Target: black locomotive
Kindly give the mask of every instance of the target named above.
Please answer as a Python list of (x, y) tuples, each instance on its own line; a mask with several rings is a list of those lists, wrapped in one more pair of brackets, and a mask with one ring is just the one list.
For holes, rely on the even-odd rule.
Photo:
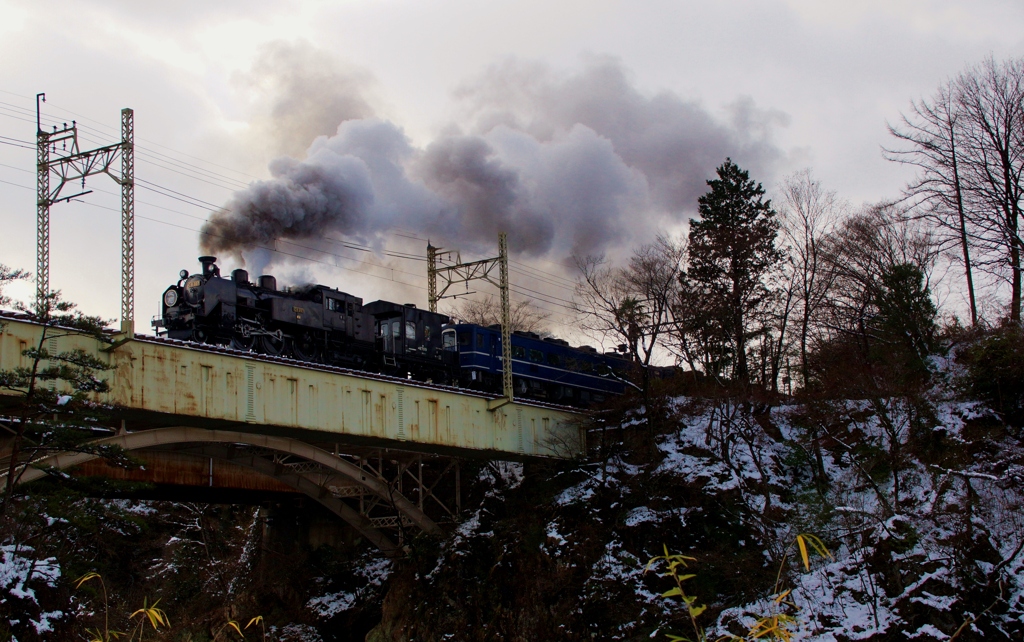
[[(178, 282), (164, 290), (161, 317), (152, 322), (158, 334), (172, 338), (228, 346), (242, 350), (470, 388), (501, 394), (500, 332), (496, 326), (488, 328), (466, 324), (452, 325), (448, 316), (382, 300), (364, 304), (363, 299), (324, 285), (309, 285), (278, 290), (274, 276), (263, 275), (251, 283), (246, 269), (235, 269), (228, 279), (221, 276), (215, 257), (203, 256), (201, 274), (181, 270)], [(619, 378), (630, 364), (616, 354), (600, 354), (592, 348), (571, 348), (564, 340), (544, 339), (528, 333), (515, 333), (512, 338), (514, 384), (518, 396), (584, 406), (609, 394), (621, 394), (624, 388)]]

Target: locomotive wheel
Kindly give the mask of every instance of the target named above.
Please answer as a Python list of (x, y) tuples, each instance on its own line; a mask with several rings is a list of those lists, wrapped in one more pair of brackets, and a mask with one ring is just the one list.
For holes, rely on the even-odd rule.
[(259, 337), (259, 350), (264, 353), (273, 356), (280, 356), (284, 353), (285, 347), (285, 340), (279, 340), (271, 336), (265, 335)]
[(207, 343), (209, 340), (209, 335), (205, 329), (201, 328), (195, 328), (192, 332), (191, 340), (198, 343)]
[(320, 361), (321, 348), (316, 339), (311, 333), (304, 333), (292, 341), (292, 352), (296, 358), (303, 361), (318, 362)]
[(242, 325), (241, 330), (232, 334), (230, 343), (230, 347), (237, 350), (246, 351), (252, 350), (255, 344), (255, 338), (250, 332), (250, 328), (246, 325)]

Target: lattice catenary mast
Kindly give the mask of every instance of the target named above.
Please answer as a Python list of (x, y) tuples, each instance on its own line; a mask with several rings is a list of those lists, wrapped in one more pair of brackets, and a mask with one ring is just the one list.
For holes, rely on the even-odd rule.
[[(121, 331), (128, 339), (134, 336), (134, 135), (133, 109), (126, 108), (121, 110), (122, 142), (86, 151), (80, 151), (76, 121), (69, 127), (65, 122), (59, 131), (55, 125), (52, 132), (44, 131), (41, 125), (41, 102), (45, 102), (45, 94), (41, 93), (37, 95), (37, 234), (36, 306), (38, 313), (43, 314), (49, 292), (50, 206), (62, 201), (68, 201), (92, 192), (89, 190), (66, 196), (61, 195), (63, 188), (73, 181), (80, 181), (84, 190), (86, 177), (99, 174), (106, 174), (121, 186), (122, 299), (121, 304)], [(112, 169), (119, 157), (121, 161), (121, 170), (119, 175)], [(50, 186), (50, 174), (60, 181), (53, 190)], [(50, 159), (51, 153), (56, 155), (58, 142), (64, 155)]]
[[(514, 395), (512, 372), (511, 339), (507, 234), (503, 232), (499, 234), (499, 253), (498, 257), (463, 263), (460, 254), (456, 253), (455, 263), (438, 265), (438, 261), (441, 249), (433, 246), (428, 242), (427, 250), (428, 294), (429, 310), (437, 313), (437, 302), (445, 296), (447, 291), (453, 284), (462, 283), (468, 284), (470, 280), (484, 280), (499, 288), (501, 304), (501, 332), (503, 375), (503, 400), (496, 404), (492, 404), (492, 410), (513, 401)], [(496, 267), (499, 273), (497, 282), (493, 276), (493, 272)], [(442, 287), (438, 290), (438, 276), (444, 281)]]

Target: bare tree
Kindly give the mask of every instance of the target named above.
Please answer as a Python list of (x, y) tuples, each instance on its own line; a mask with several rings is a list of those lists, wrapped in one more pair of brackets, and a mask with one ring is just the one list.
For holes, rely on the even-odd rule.
[(834, 265), (826, 260), (824, 252), (825, 239), (832, 233), (845, 212), (846, 205), (839, 200), (834, 191), (826, 191), (807, 169), (788, 177), (783, 185), (780, 233), (788, 251), (788, 264), (789, 280), (787, 297), (795, 300), (798, 328), (797, 342), (802, 379), (806, 382), (808, 342), (815, 315), (828, 296), (836, 275)]
[(908, 216), (904, 208), (893, 204), (882, 204), (869, 207), (864, 212), (846, 219), (823, 245), (823, 258), (834, 275), (834, 282), (821, 323), (822, 329), (833, 335), (855, 334), (866, 338), (869, 331), (867, 327), (876, 313), (878, 301), (883, 298), (886, 290), (886, 280), (898, 266), (912, 266), (922, 274), (922, 287), (928, 290), (930, 278), (938, 253), (937, 245), (930, 230)]
[[(501, 308), (500, 303), (494, 296), (489, 296), (485, 299), (466, 299), (459, 306), (450, 308), (446, 313), (450, 316), (465, 322), (485, 326), (501, 324)], [(525, 299), (512, 303), (510, 310), (510, 325), (512, 331), (534, 332), (540, 334), (546, 334), (545, 325), (551, 314), (542, 311), (535, 307), (530, 300)]]
[(885, 150), (889, 159), (917, 167), (920, 173), (905, 189), (905, 197), (914, 208), (908, 214), (927, 221), (938, 232), (936, 239), (941, 247), (959, 246), (959, 260), (963, 262), (973, 325), (978, 322), (978, 307), (974, 273), (975, 267), (1007, 280), (1011, 289), (1010, 319), (1019, 323), (1021, 317), (1021, 202), (1024, 192), (1024, 58), (999, 63), (990, 58), (941, 86), (931, 99), (911, 103), (910, 113), (903, 115), (901, 124), (889, 127), (890, 131), (905, 147)]
[(904, 190), (905, 195), (914, 205), (913, 214), (926, 220), (939, 231), (938, 241), (941, 246), (959, 244), (969, 299), (972, 325), (977, 325), (978, 315), (972, 266), (963, 181), (961, 175), (963, 126), (966, 116), (959, 99), (959, 87), (954, 83), (945, 83), (932, 99), (911, 102), (911, 114), (902, 114), (902, 124), (898, 127), (888, 125), (889, 133), (909, 146), (904, 149), (885, 149), (884, 153), (888, 159), (919, 168), (919, 174)]
[(1002, 265), (1009, 268), (1011, 293), (1010, 319), (1018, 324), (1021, 320), (1022, 285), (1021, 257), (1022, 243), (1020, 234), (1021, 214), (1021, 200), (1024, 195), (1024, 59), (1013, 59), (1000, 64), (990, 57), (981, 64), (966, 71), (957, 78), (959, 108), (964, 117), (963, 176), (966, 196), (977, 204), (976, 224), (990, 249), (1002, 254)]
[(677, 295), (682, 262), (685, 256), (686, 247), (683, 240), (659, 235), (654, 242), (637, 248), (625, 268), (610, 267), (604, 256), (573, 256), (580, 273), (573, 302), (573, 309), (579, 316), (580, 328), (599, 339), (610, 339), (626, 347), (626, 351), (640, 372), (641, 390), (646, 397), (649, 393), (651, 360), (669, 328), (671, 306)]

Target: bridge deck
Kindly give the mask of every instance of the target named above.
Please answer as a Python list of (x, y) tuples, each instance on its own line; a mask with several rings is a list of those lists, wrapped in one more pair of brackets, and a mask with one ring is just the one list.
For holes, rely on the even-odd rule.
[[(50, 328), (44, 346), (51, 352), (80, 348), (112, 366), (104, 375), (111, 389), (96, 401), (112, 404), (129, 422), (129, 429), (171, 425), (190, 425), (252, 432), (301, 434), (309, 441), (367, 444), (454, 454), (523, 457), (572, 457), (583, 449), (582, 434), (577, 424), (578, 412), (564, 407), (518, 401), (490, 411), (492, 398), (470, 391), (330, 367), (159, 338), (140, 336), (114, 348), (85, 335)], [(30, 365), (21, 351), (39, 344), (44, 327), (22, 316), (5, 314), (0, 315), (0, 370)]]

